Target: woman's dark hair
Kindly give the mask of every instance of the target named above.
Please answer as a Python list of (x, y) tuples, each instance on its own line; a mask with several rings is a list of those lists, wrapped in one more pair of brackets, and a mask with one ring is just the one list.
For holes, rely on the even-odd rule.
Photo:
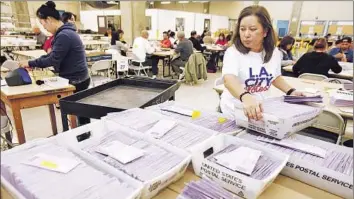
[(226, 41), (226, 38), (224, 33), (220, 33), (219, 36), (219, 37), (222, 36), (223, 37), (223, 41)]
[(237, 50), (244, 54), (245, 54), (249, 53), (250, 49), (244, 46), (241, 41), (240, 34), (240, 25), (243, 18), (252, 15), (257, 16), (258, 20), (258, 22), (262, 25), (263, 29), (267, 32), (266, 36), (263, 41), (263, 48), (265, 51), (264, 63), (265, 63), (269, 62), (273, 54), (274, 48), (275, 50), (276, 39), (274, 29), (273, 29), (270, 16), (268, 12), (264, 7), (256, 5), (252, 5), (247, 7), (242, 10), (238, 18), (238, 19), (235, 30), (233, 35), (232, 42), (235, 46)]
[(286, 51), (290, 51), (291, 49), (288, 50), (286, 49), (287, 45), (292, 44), (290, 45), (294, 45), (295, 41), (295, 39), (293, 37), (289, 36), (285, 36), (280, 42), (278, 46), (280, 48)]
[(335, 45), (341, 44), (342, 42), (342, 40), (340, 39), (335, 41)]
[(319, 49), (323, 49), (327, 48), (327, 40), (324, 38), (321, 38), (317, 39), (314, 45), (314, 49), (316, 50)]
[(60, 16), (59, 11), (55, 9), (56, 5), (53, 1), (49, 1), (39, 7), (38, 10), (36, 12), (36, 16), (40, 19), (48, 19), (46, 18), (51, 17), (57, 20), (60, 20)]
[(71, 21), (71, 19), (74, 15), (75, 21), (76, 19), (76, 15), (70, 12), (64, 12), (61, 17), (62, 22), (65, 23), (67, 23), (70, 19)]
[(171, 31), (169, 36), (174, 38), (175, 36), (175, 32)]

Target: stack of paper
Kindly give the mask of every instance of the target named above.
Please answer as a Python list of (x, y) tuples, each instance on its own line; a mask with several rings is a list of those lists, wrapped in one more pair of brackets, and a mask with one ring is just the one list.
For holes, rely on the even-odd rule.
[(333, 93), (331, 96), (331, 104), (332, 104), (336, 106), (353, 106), (353, 92), (349, 91), (343, 91), (337, 90), (337, 92)]
[(288, 95), (284, 96), (284, 102), (299, 104), (303, 104), (308, 102), (321, 103), (323, 102), (323, 97), (319, 95), (313, 96), (291, 96)]
[(293, 133), (297, 132), (312, 125), (316, 120), (318, 115), (322, 112), (322, 108), (299, 104), (293, 104), (284, 102), (282, 98), (270, 98), (262, 101), (263, 109), (263, 119), (258, 121), (254, 120), (250, 120), (244, 115), (243, 107), (235, 106), (235, 118), (238, 125), (242, 126), (261, 133), (280, 139), (287, 137)]
[(184, 188), (181, 193), (177, 198), (178, 199), (231, 199), (235, 198), (235, 196), (229, 192), (224, 189), (218, 184), (217, 183), (207, 179), (200, 179), (202, 180), (189, 182)]
[(1, 175), (14, 186), (25, 198), (52, 199), (73, 198), (77, 199), (112, 198), (126, 198), (130, 197), (135, 191), (133, 187), (122, 181), (108, 174), (93, 168), (77, 156), (64, 148), (50, 142), (33, 142), (33, 143), (22, 145), (18, 148), (1, 153)]
[[(122, 125), (136, 130), (142, 133), (150, 135), (155, 138), (159, 139), (172, 145), (182, 149), (187, 149), (192, 146), (200, 143), (206, 140), (216, 134), (218, 133), (192, 124), (182, 122), (157, 113), (152, 111), (135, 108), (125, 111), (117, 113), (112, 113), (107, 115), (104, 119), (110, 120)], [(168, 128), (168, 131), (158, 133), (158, 134), (151, 133), (159, 121), (173, 121), (177, 122), (170, 128)], [(170, 122), (164, 124), (167, 125), (171, 125)]]
[[(149, 107), (145, 108), (159, 113), (165, 115), (184, 121), (192, 123), (203, 127), (209, 129), (222, 133), (237, 133), (243, 130), (243, 128), (236, 125), (236, 122), (234, 118), (229, 118), (220, 113), (203, 110), (196, 110), (190, 107), (179, 104), (174, 101), (167, 101), (167, 102)], [(193, 117), (193, 112), (200, 112), (200, 115), (196, 117)]]
[[(250, 159), (245, 158), (245, 157), (250, 154), (245, 153), (247, 154), (243, 154), (242, 159), (252, 161), (250, 162), (246, 162), (242, 163), (251, 167), (254, 167), (251, 172), (249, 176), (253, 179), (263, 180), (264, 179), (273, 173), (280, 166), (281, 162), (267, 155), (264, 155), (260, 156), (260, 154), (256, 155), (257, 157), (252, 160)], [(237, 169), (234, 170), (229, 168), (231, 166), (229, 165), (223, 164), (223, 162), (218, 160), (218, 157), (220, 157), (220, 155), (225, 154), (229, 155), (229, 161), (233, 161), (231, 160), (240, 157), (233, 157), (232, 152), (242, 147), (235, 144), (232, 144), (227, 146), (224, 149), (219, 152), (214, 154), (207, 159), (211, 161), (228, 168), (229, 169), (243, 174), (248, 176), (245, 172), (241, 172)], [(256, 160), (254, 166), (249, 164), (254, 164), (254, 160)]]
[(351, 90), (352, 92), (353, 88), (353, 83), (344, 83), (343, 86), (345, 90)]
[[(278, 141), (255, 132), (250, 132), (239, 136), (243, 139), (254, 141), (258, 143), (266, 146), (272, 149), (288, 154), (292, 157), (298, 158), (303, 160), (309, 163), (323, 167), (342, 173), (346, 175), (353, 175), (353, 154), (347, 154), (333, 148), (330, 144), (326, 143), (326, 145), (320, 143), (324, 141), (318, 141), (317, 143), (315, 139), (307, 139), (307, 137), (299, 135), (294, 135), (284, 140), (290, 145), (288, 146), (280, 145)], [(295, 146), (299, 144), (299, 141), (303, 145), (307, 145), (306, 150), (300, 150), (294, 147), (290, 147), (291, 145)], [(318, 155), (320, 153), (323, 155)]]
[[(98, 142), (92, 143), (87, 145), (83, 150), (87, 152), (97, 158), (120, 170), (138, 180), (144, 182), (155, 178), (170, 170), (178, 164), (182, 162), (185, 157), (180, 156), (165, 149), (141, 139), (136, 138), (120, 132), (118, 131), (108, 133)], [(118, 142), (122, 144), (130, 146), (132, 148), (139, 149), (145, 152), (143, 155), (138, 157), (132, 158), (132, 160), (123, 162), (118, 160), (113, 156), (107, 155), (100, 153), (100, 149), (104, 146), (111, 145), (112, 142)], [(119, 151), (118, 153), (123, 153), (123, 151)]]

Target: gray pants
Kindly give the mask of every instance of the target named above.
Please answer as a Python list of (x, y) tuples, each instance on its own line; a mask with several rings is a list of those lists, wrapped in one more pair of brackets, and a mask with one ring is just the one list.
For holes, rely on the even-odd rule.
[(185, 67), (186, 61), (183, 61), (180, 57), (175, 59), (174, 59), (171, 63), (172, 68), (175, 73), (177, 73), (177, 75), (181, 74), (183, 71), (179, 68), (181, 67)]

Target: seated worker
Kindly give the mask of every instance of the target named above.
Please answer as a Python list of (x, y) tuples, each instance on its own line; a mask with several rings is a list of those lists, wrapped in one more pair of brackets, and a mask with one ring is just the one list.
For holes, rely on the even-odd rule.
[(205, 37), (203, 39), (203, 43), (206, 45), (210, 44), (209, 45), (216, 43), (215, 42), (214, 40), (211, 36), (211, 32), (209, 31), (205, 33)]
[(282, 54), (282, 58), (281, 67), (295, 64), (295, 59), (294, 61), (293, 56), (291, 52), (293, 46), (295, 42), (295, 40), (293, 37), (289, 36), (285, 36), (280, 42), (278, 46), (278, 48)]
[(171, 31), (169, 34), (169, 39), (171, 43), (171, 45), (172, 47), (175, 43), (176, 45), (175, 41), (176, 42), (175, 36), (175, 32)]
[(315, 43), (314, 47), (314, 51), (309, 53), (304, 54), (296, 63), (293, 67), (293, 72), (298, 76), (304, 73), (311, 73), (323, 75), (328, 76), (329, 69), (336, 73), (340, 73), (342, 71), (342, 67), (339, 65), (337, 60), (332, 56), (327, 54), (327, 45), (326, 39), (322, 38), (319, 38)]
[(342, 39), (342, 44), (341, 42), (340, 48), (334, 48), (330, 50), (329, 54), (335, 57), (337, 61), (348, 62), (353, 62), (353, 50), (351, 49), (350, 48), (352, 41), (353, 40), (349, 37), (346, 37)]
[(164, 48), (171, 48), (171, 41), (169, 40), (169, 36), (167, 32), (163, 32), (163, 40), (161, 42), (161, 47)]
[(220, 33), (219, 36), (219, 37), (215, 44), (217, 45), (226, 46), (228, 43), (227, 39), (225, 37), (224, 33)]
[(121, 41), (122, 37), (124, 33), (123, 31), (119, 29), (118, 31), (113, 31), (112, 27), (110, 27), (108, 28), (111, 35), (111, 43), (110, 41), (111, 47), (109, 48), (118, 50), (118, 51), (122, 56), (126, 56), (126, 52), (128, 51), (128, 46)]
[(201, 44), (198, 40), (197, 37), (197, 33), (196, 31), (192, 31), (191, 33), (191, 37), (189, 39), (192, 43), (193, 44), (193, 48), (194, 48), (198, 51), (199, 51), (203, 52), (206, 48), (201, 46)]
[(193, 55), (193, 45), (191, 41), (186, 39), (185, 37), (185, 33), (183, 31), (179, 31), (177, 34), (177, 39), (178, 37), (179, 42), (175, 50), (175, 52), (180, 54), (180, 56), (172, 61), (171, 64), (173, 71), (178, 75), (180, 80), (183, 79), (184, 75), (182, 70), (181, 67), (184, 67), (189, 58), (192, 53)]
[(134, 59), (132, 63), (133, 65), (138, 66), (141, 64), (137, 62), (142, 62), (143, 67), (144, 66), (152, 66), (152, 72), (153, 74), (152, 79), (156, 79), (158, 72), (158, 65), (159, 57), (153, 55), (151, 54), (155, 52), (155, 48), (149, 43), (148, 39), (149, 35), (148, 31), (144, 30), (143, 30), (140, 37), (135, 38), (134, 42), (133, 43), (133, 47), (132, 52), (133, 50)]

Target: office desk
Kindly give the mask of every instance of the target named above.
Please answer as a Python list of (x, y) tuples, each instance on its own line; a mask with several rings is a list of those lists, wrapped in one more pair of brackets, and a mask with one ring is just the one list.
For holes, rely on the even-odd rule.
[[(47, 85), (38, 85), (34, 84), (19, 86), (12, 87), (6, 86), (1, 86), (1, 107), (5, 110), (4, 104), (8, 105), (9, 108), (11, 108), (14, 120), (14, 126), (16, 130), (19, 143), (22, 144), (26, 142), (23, 126), (22, 118), (21, 113), (21, 109), (31, 108), (41, 106), (48, 105), (53, 134), (57, 134), (57, 128), (55, 114), (54, 109), (54, 105), (58, 103), (59, 99), (73, 94), (75, 87), (71, 85), (54, 88)], [(74, 117), (71, 117), (71, 123), (75, 126), (76, 122)]]
[(12, 53), (15, 57), (14, 56), (15, 60), (20, 60), (19, 57), (24, 57), (26, 59), (36, 59), (42, 56), (48, 54), (43, 50), (29, 50), (25, 51), (12, 51)]

